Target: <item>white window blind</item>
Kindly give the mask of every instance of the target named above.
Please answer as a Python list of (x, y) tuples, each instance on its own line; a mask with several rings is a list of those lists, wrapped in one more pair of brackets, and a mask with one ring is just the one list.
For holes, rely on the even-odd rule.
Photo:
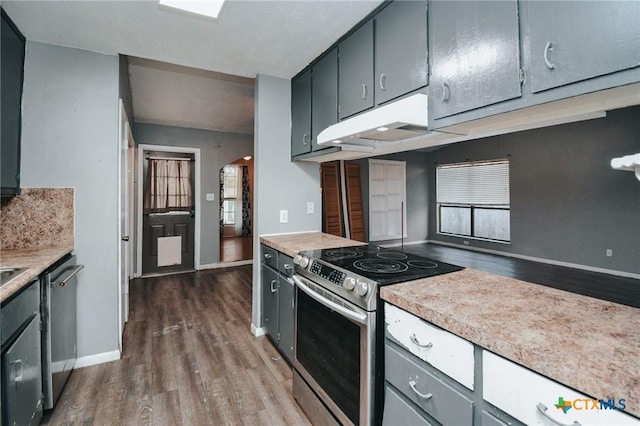
[(436, 173), (437, 193), (437, 202), (447, 204), (480, 205), (509, 205), (510, 201), (509, 190), (509, 160), (501, 160), (481, 163), (474, 163), (454, 164), (438, 166)]

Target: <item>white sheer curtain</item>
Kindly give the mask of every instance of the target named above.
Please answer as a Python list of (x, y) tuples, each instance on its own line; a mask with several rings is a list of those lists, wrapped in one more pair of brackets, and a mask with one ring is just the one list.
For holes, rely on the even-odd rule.
[(145, 213), (161, 213), (173, 211), (190, 211), (193, 207), (192, 203), (191, 184), (191, 161), (188, 159), (183, 160), (169, 159), (149, 159), (149, 163), (144, 207)]

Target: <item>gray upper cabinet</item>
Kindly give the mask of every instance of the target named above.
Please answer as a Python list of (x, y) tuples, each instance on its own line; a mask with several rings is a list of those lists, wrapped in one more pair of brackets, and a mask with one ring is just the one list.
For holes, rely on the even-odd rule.
[(640, 2), (636, 1), (527, 1), (523, 3), (527, 13), (524, 23), (524, 45), (528, 51), (530, 63), (530, 83), (532, 92), (538, 92), (595, 77), (639, 66), (640, 62)]
[(503, 1), (430, 1), (429, 6), (430, 50), (432, 57), (432, 65), (429, 90), (431, 100), (429, 116), (436, 119), (516, 98), (521, 96), (518, 5), (516, 0)]
[(427, 13), (427, 6), (426, 1), (394, 1), (377, 15), (375, 19), (375, 100), (378, 105), (425, 86), (428, 82)]
[(337, 123), (338, 119), (338, 60), (337, 49), (333, 49), (312, 67), (312, 94), (311, 98), (312, 130), (312, 152), (327, 146), (318, 146), (317, 141), (317, 137), (320, 132), (331, 125)]
[(342, 119), (370, 108), (374, 106), (374, 74), (373, 70), (374, 62), (374, 45), (373, 20), (370, 20), (339, 44), (339, 118)]
[(291, 88), (291, 156), (294, 157), (298, 155), (307, 153), (311, 151), (311, 70), (309, 69), (292, 81)]

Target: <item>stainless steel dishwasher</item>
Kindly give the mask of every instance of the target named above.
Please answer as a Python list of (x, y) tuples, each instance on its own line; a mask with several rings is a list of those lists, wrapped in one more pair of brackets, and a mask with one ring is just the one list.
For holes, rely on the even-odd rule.
[(68, 378), (75, 364), (77, 353), (77, 289), (78, 283), (77, 274), (85, 266), (77, 265), (76, 256), (70, 256), (60, 261), (42, 275), (41, 290), (41, 311), (43, 324), (42, 331), (42, 354), (44, 409), (52, 409), (57, 401)]

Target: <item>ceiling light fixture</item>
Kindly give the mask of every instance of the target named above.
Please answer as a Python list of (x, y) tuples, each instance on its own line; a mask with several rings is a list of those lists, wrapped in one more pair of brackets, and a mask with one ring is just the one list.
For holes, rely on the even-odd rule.
[(251, 160), (252, 156), (247, 156), (243, 157), (243, 159), (247, 161)]
[(159, 5), (194, 14), (201, 15), (216, 19), (218, 16), (222, 7), (226, 0), (205, 0), (207, 1), (199, 0), (159, 0)]
[(376, 130), (380, 132), (384, 132), (390, 129), (387, 127), (381, 126), (383, 127), (378, 127)]
[(338, 139), (334, 140), (331, 142), (335, 144), (340, 144), (342, 141)]

